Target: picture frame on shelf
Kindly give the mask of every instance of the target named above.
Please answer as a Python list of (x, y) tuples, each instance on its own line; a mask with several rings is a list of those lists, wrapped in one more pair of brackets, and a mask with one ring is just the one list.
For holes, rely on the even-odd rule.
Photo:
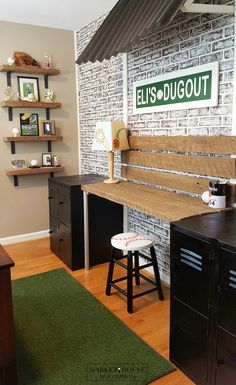
[(20, 132), (21, 136), (39, 136), (39, 131), (38, 114), (36, 113), (20, 113)]
[(12, 167), (15, 168), (25, 168), (27, 167), (26, 160), (24, 159), (13, 159), (15, 160), (11, 160)]
[(39, 83), (38, 78), (34, 77), (17, 76), (19, 96), (20, 100), (25, 101), (40, 101), (39, 87)]
[(41, 135), (44, 136), (51, 136), (56, 134), (55, 124), (55, 120), (42, 120), (41, 123)]
[(52, 167), (53, 157), (52, 158), (52, 153), (48, 152), (44, 153), (42, 153), (42, 167)]

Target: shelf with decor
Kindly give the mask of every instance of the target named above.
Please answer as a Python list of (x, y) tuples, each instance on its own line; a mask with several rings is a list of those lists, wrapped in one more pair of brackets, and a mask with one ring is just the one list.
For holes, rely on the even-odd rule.
[(13, 73), (23, 73), (28, 74), (43, 75), (47, 76), (49, 75), (51, 76), (60, 74), (60, 70), (59, 69), (49, 68), (40, 68), (36, 66), (32, 66), (26, 65), (24, 66), (14, 65), (2, 64), (4, 65), (0, 65), (0, 72)]
[(61, 166), (58, 167), (40, 167), (36, 168), (32, 167), (33, 168), (28, 167), (24, 168), (19, 168), (7, 169), (6, 171), (6, 175), (9, 176), (13, 176), (14, 178), (14, 186), (18, 186), (18, 176), (27, 175), (32, 175), (50, 173), (51, 178), (52, 177), (54, 176), (54, 173), (64, 172), (64, 170), (65, 168)]
[[(0, 66), (0, 72), (5, 72), (7, 76), (7, 86), (11, 88), (11, 73), (20, 73), (38, 75), (44, 75), (44, 84), (46, 90), (49, 86), (48, 83), (48, 76), (54, 76), (60, 74), (60, 70), (52, 68), (40, 68), (36, 66), (21, 65), (10, 65), (4, 64)], [(61, 103), (53, 102), (28, 101), (16, 100), (5, 100), (1, 102), (1, 107), (7, 107), (8, 111), (9, 121), (13, 121), (13, 108), (45, 108), (46, 110), (46, 119), (50, 120), (50, 109), (61, 108)]]
[(49, 102), (31, 101), (11, 100), (5, 100), (1, 102), (1, 106), (3, 107), (7, 107), (8, 109), (9, 121), (13, 121), (12, 113), (12, 109), (15, 108), (22, 108), (26, 107), (33, 108), (45, 108), (46, 110), (46, 119), (50, 120), (50, 109), (54, 109), (61, 108), (61, 103), (55, 102)]
[(48, 146), (48, 152), (50, 152), (52, 151), (51, 144), (52, 141), (61, 141), (63, 140), (63, 136), (51, 135), (49, 136), (15, 136), (17, 137), (12, 136), (4, 137), (3, 140), (5, 142), (10, 142), (11, 144), (11, 154), (15, 154), (16, 153), (15, 148), (15, 144), (16, 142), (20, 143), (37, 142), (47, 142)]

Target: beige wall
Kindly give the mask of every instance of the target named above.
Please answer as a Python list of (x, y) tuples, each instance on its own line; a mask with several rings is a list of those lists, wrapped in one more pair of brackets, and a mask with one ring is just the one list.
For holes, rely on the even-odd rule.
[[(52, 151), (58, 154), (60, 160), (66, 169), (66, 174), (78, 174), (77, 122), (76, 117), (76, 100), (74, 54), (74, 37), (72, 31), (46, 28), (0, 21), (0, 47), (1, 57), (0, 64), (6, 64), (8, 57), (12, 55), (14, 51), (22, 51), (26, 52), (43, 64), (45, 52), (52, 56), (54, 66), (62, 71), (59, 76), (49, 76), (49, 87), (55, 91), (57, 101), (62, 103), (62, 109), (51, 110), (51, 119), (56, 119), (57, 133), (63, 135), (63, 142), (52, 143)], [(41, 160), (41, 152), (47, 152), (47, 143), (16, 143), (16, 155), (11, 155), (10, 144), (3, 142), (3, 137), (11, 135), (12, 128), (19, 125), (19, 112), (35, 112), (39, 114), (39, 119), (46, 119), (45, 109), (13, 109), (13, 122), (8, 121), (8, 112), (6, 108), (0, 107), (0, 223), (0, 238), (46, 230), (49, 226), (48, 219), (48, 211), (47, 174), (41, 175), (19, 177), (19, 187), (14, 187), (13, 179), (5, 175), (5, 169), (11, 168), (10, 159), (25, 159), (29, 161), (33, 159)], [(5, 100), (6, 73), (0, 72), (0, 100)], [(43, 101), (44, 85), (43, 76), (39, 76), (39, 84), (41, 97)], [(12, 74), (12, 86), (17, 92), (17, 77), (21, 74)]]

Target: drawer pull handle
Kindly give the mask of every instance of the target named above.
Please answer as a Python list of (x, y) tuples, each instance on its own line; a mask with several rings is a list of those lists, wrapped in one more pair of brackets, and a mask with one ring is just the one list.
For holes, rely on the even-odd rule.
[(48, 196), (49, 201), (50, 200), (54, 198), (52, 196)]
[(59, 239), (59, 242), (64, 242), (64, 239)]
[(49, 230), (49, 234), (55, 233), (55, 230)]
[(59, 204), (60, 205), (64, 204), (64, 202), (62, 201), (60, 201)]

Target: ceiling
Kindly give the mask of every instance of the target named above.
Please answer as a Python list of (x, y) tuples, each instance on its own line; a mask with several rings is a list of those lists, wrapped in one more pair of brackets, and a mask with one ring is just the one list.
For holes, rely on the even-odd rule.
[(71, 30), (78, 30), (103, 14), (111, 10), (117, 1), (118, 0), (60, 0), (62, 1), (54, 0), (42, 0), (38, 1), (28, 0), (8, 0), (1, 2), (0, 20), (5, 21), (28, 24), (42, 26)]

